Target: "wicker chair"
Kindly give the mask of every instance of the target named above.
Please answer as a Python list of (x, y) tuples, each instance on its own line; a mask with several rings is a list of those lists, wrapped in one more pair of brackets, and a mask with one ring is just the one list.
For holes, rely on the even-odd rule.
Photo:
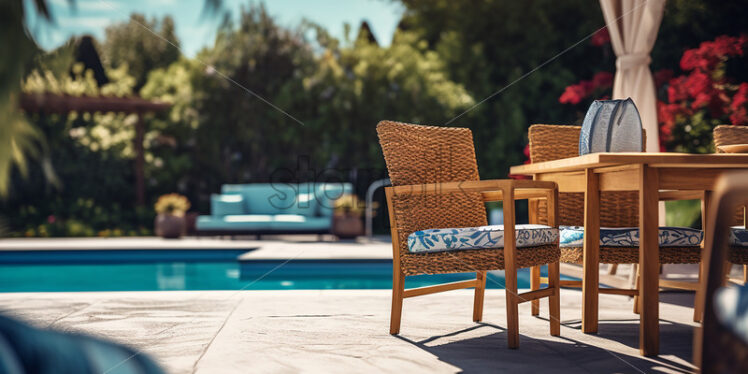
[[(560, 335), (559, 307), (559, 248), (557, 239), (547, 244), (517, 249), (517, 234), (521, 231), (515, 230), (514, 201), (521, 198), (543, 198), (550, 210), (549, 226), (556, 228), (555, 215), (557, 188), (555, 183), (513, 180), (479, 180), (471, 130), (464, 128), (432, 127), (385, 121), (378, 123), (377, 131), (393, 187), (385, 188), (388, 206), (393, 246), (393, 289), (390, 334), (399, 334), (403, 298), (463, 288), (475, 288), (473, 321), (482, 320), (483, 301), (487, 271), (505, 269), (506, 291), (508, 346), (515, 349), (519, 344), (518, 321), (518, 303), (549, 297), (551, 335)], [(504, 211), (503, 247), (497, 245), (483, 249), (445, 250), (437, 252), (410, 252), (408, 238), (421, 230), (444, 228), (469, 228), (487, 225), (485, 201), (503, 201)], [(476, 271), (477, 279), (404, 290), (404, 278), (411, 275), (451, 273)], [(538, 265), (549, 264), (549, 287), (521, 294), (517, 294), (517, 269)]]
[[(721, 152), (719, 147), (725, 145), (744, 144), (748, 144), (748, 127), (742, 126), (738, 126), (723, 125), (717, 127), (713, 130), (714, 142), (717, 153)], [(739, 282), (744, 283), (748, 282), (748, 247), (730, 246), (728, 260), (730, 263), (743, 265), (743, 279)], [(736, 210), (735, 215), (734, 225), (746, 227), (746, 206), (742, 206)]]
[[(534, 125), (529, 128), (528, 135), (529, 139), (530, 159), (534, 163), (578, 156), (578, 144), (581, 127), (560, 125)], [(601, 192), (600, 203), (600, 227), (618, 228), (623, 227), (638, 227), (638, 192), (607, 192)], [(584, 218), (584, 193), (559, 193), (558, 224), (564, 226), (583, 226)], [(661, 246), (659, 250), (661, 264), (689, 263), (700, 264), (702, 248), (698, 246), (679, 247)], [(599, 263), (610, 264), (639, 263), (639, 247), (600, 246)], [(561, 262), (581, 264), (583, 260), (583, 246), (575, 247), (561, 246)], [(530, 216), (532, 221), (539, 223), (546, 223), (546, 209), (544, 201), (530, 201)], [(632, 290), (608, 288), (600, 288), (599, 293), (627, 294), (635, 297), (634, 312), (638, 311), (637, 289)], [(662, 287), (698, 290), (698, 284), (691, 282), (674, 282), (661, 280)], [(542, 282), (535, 268), (532, 273), (533, 289)], [(580, 287), (581, 281), (561, 281), (561, 286)], [(694, 313), (694, 320), (700, 320), (702, 307), (697, 303)], [(663, 196), (660, 200), (671, 199), (680, 199), (681, 194), (674, 193), (667, 197)], [(537, 313), (537, 309), (533, 307), (533, 314)], [(693, 194), (689, 193), (689, 198), (693, 198)]]
[[(736, 207), (745, 205), (748, 194), (748, 171), (725, 173), (717, 182), (709, 213), (710, 220), (714, 223), (708, 226), (707, 231), (704, 262), (708, 265), (702, 281), (702, 297), (705, 309), (702, 327), (696, 330), (694, 342), (694, 363), (704, 374), (717, 373), (748, 373), (748, 333), (739, 324), (747, 318), (745, 307), (746, 300), (740, 300), (748, 295), (747, 291), (729, 290), (722, 289), (725, 279), (725, 269), (724, 264), (730, 257), (728, 253), (728, 233), (732, 224), (731, 212), (735, 211)], [(738, 300), (733, 299), (737, 296)]]

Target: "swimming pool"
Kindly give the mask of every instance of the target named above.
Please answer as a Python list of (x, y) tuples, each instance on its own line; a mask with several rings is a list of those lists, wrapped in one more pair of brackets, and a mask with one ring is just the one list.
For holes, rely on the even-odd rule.
[[(257, 260), (240, 262), (236, 259), (247, 250), (160, 250), (156, 251), (120, 250), (112, 251), (75, 250), (71, 251), (10, 251), (0, 254), (0, 292), (65, 292), (88, 291), (147, 291), (170, 290), (241, 290), (328, 289), (391, 289), (391, 260), (294, 260), (287, 262), (280, 260)], [(415, 287), (474, 278), (474, 273), (450, 274), (406, 277), (406, 288)], [(504, 281), (503, 272), (491, 272), (488, 277), (487, 288), (503, 288)], [(518, 283), (520, 288), (529, 288), (529, 272), (524, 268), (519, 274)]]

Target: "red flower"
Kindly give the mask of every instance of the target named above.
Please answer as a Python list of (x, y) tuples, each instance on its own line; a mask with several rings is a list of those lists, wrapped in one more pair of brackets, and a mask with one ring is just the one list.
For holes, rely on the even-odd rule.
[(53, 215), (49, 215), (47, 218), (47, 222), (50, 224), (52, 224), (56, 222), (56, 217)]
[(687, 79), (685, 76), (679, 76), (669, 81), (669, 85), (667, 90), (668, 94), (668, 100), (671, 104), (679, 101), (683, 101), (688, 99), (688, 95), (685, 84)]
[(613, 74), (609, 72), (599, 72), (594, 75), (593, 80), (582, 80), (577, 84), (566, 87), (564, 93), (559, 98), (559, 103), (577, 104), (592, 94), (597, 90), (607, 90), (612, 86), (613, 80)]
[(692, 108), (695, 109), (705, 106), (712, 101), (712, 96), (716, 93), (712, 85), (712, 81), (708, 75), (699, 71), (693, 71), (687, 78), (685, 82), (685, 89), (689, 96), (695, 99), (692, 104)]
[(572, 85), (566, 87), (564, 92), (559, 98), (559, 103), (577, 104), (583, 100), (587, 95), (587, 91), (581, 83), (580, 84)]
[(678, 115), (684, 112), (684, 108), (679, 105), (674, 103), (668, 104), (659, 100), (657, 103), (658, 118), (659, 122), (663, 124), (668, 130), (666, 132), (668, 136), (670, 133), (670, 128), (675, 125), (676, 119)]
[(594, 46), (602, 46), (610, 42), (610, 36), (606, 26), (596, 32), (591, 36), (590, 43)]
[(680, 62), (681, 68), (686, 71), (694, 70), (711, 71), (715, 69), (719, 63), (723, 61), (726, 57), (739, 56), (743, 56), (743, 51), (748, 42), (748, 38), (744, 35), (739, 37), (719, 36), (713, 41), (702, 42), (698, 48), (685, 51)]
[(748, 109), (746, 105), (748, 102), (748, 83), (743, 82), (745, 83), (741, 83), (737, 91), (733, 97), (733, 101), (730, 105), (730, 109), (732, 112), (730, 115), (730, 120), (733, 125), (748, 125)]
[(741, 83), (737, 91), (733, 97), (733, 101), (730, 106), (730, 110), (736, 110), (748, 103), (748, 83), (743, 82), (745, 83)]
[(613, 74), (609, 72), (599, 72), (593, 77), (592, 81), (593, 89), (606, 89), (611, 87), (613, 83)]
[(682, 70), (687, 71), (693, 70), (698, 68), (702, 69), (706, 69), (708, 66), (708, 62), (699, 54), (699, 50), (695, 49), (685, 50), (680, 62), (680, 66)]

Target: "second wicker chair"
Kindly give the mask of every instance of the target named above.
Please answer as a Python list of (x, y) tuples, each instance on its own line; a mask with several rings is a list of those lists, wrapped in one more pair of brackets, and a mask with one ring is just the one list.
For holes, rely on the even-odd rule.
[[(600, 199), (601, 242), (599, 256), (600, 263), (613, 264), (639, 263), (638, 234), (638, 192), (632, 192), (602, 192)], [(529, 128), (528, 135), (529, 139), (530, 159), (534, 163), (578, 156), (578, 144), (581, 127), (560, 125), (534, 125)], [(583, 248), (581, 242), (581, 235), (584, 218), (584, 193), (559, 193), (558, 221), (561, 231), (561, 262), (581, 264), (583, 260)], [(689, 263), (700, 264), (702, 250), (701, 241), (703, 235), (700, 231), (686, 228), (660, 228), (660, 238), (688, 239), (680, 242), (662, 243), (659, 250), (661, 264)], [(531, 217), (539, 223), (546, 222), (546, 209), (544, 201), (530, 202)], [(599, 288), (600, 293), (628, 294), (635, 297), (638, 293), (636, 289), (626, 290), (607, 288)], [(698, 283), (686, 282), (670, 282), (669, 286), (694, 290), (698, 289)], [(562, 281), (563, 286), (582, 286), (580, 281)], [(533, 271), (533, 285), (540, 284), (539, 271)], [(700, 319), (701, 307), (697, 304), (694, 314), (694, 319)], [(663, 235), (663, 231), (673, 235)], [(533, 308), (533, 315), (538, 311)], [(661, 281), (661, 285), (667, 285)]]

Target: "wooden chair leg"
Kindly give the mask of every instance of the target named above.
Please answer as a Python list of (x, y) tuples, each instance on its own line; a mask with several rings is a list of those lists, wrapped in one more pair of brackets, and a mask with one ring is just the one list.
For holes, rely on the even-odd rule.
[(732, 270), (732, 265), (729, 261), (725, 261), (724, 266), (724, 273), (725, 275), (723, 279), (723, 282), (722, 286), (724, 287), (729, 283), (731, 270)]
[(609, 264), (608, 273), (610, 275), (616, 275), (618, 267), (618, 264), (611, 264), (610, 266)]
[(473, 317), (473, 322), (480, 322), (482, 319), (484, 299), (484, 295), (486, 286), (487, 271), (478, 271), (476, 274), (476, 278), (478, 282), (478, 286), (475, 287)]
[(519, 347), (519, 326), (518, 303), (518, 299), (517, 278), (516, 271), (511, 274), (507, 271), (505, 272), (506, 278), (506, 297), (507, 319), (507, 325), (508, 347), (512, 349), (515, 349)]
[[(639, 314), (640, 307), (639, 303), (640, 299), (638, 293), (634, 296), (633, 303), (633, 311), (635, 314)], [(640, 270), (638, 266), (637, 268), (636, 275), (635, 288), (641, 292), (641, 288), (640, 287), (641, 283), (640, 274)]]
[[(693, 322), (701, 322), (703, 317), (703, 302), (704, 302), (702, 294), (703, 290), (702, 287), (698, 287), (695, 293), (694, 305), (694, 309)], [(701, 283), (701, 279), (704, 275), (706, 271), (705, 266), (705, 262), (702, 260), (699, 265), (698, 278), (700, 285)]]
[(560, 336), (560, 266), (559, 262), (556, 262), (548, 265), (548, 287), (554, 289), (553, 294), (549, 298), (549, 310), (550, 332), (552, 336)]
[(504, 228), (506, 228), (504, 238), (505, 282), (505, 286), (507, 317), (507, 325), (508, 347), (514, 349), (519, 348), (519, 333), (518, 296), (516, 256), (516, 242), (515, 221), (514, 190), (510, 188), (503, 190)]
[[(531, 269), (531, 290), (538, 290), (540, 287), (540, 278), (541, 272), (540, 266), (532, 266)], [(539, 307), (540, 303), (538, 299), (531, 301), (531, 313), (534, 317), (539, 315)]]
[(392, 303), (390, 327), (390, 334), (394, 335), (399, 333), (401, 320), (403, 301), (405, 275), (398, 271), (393, 273), (393, 282)]

